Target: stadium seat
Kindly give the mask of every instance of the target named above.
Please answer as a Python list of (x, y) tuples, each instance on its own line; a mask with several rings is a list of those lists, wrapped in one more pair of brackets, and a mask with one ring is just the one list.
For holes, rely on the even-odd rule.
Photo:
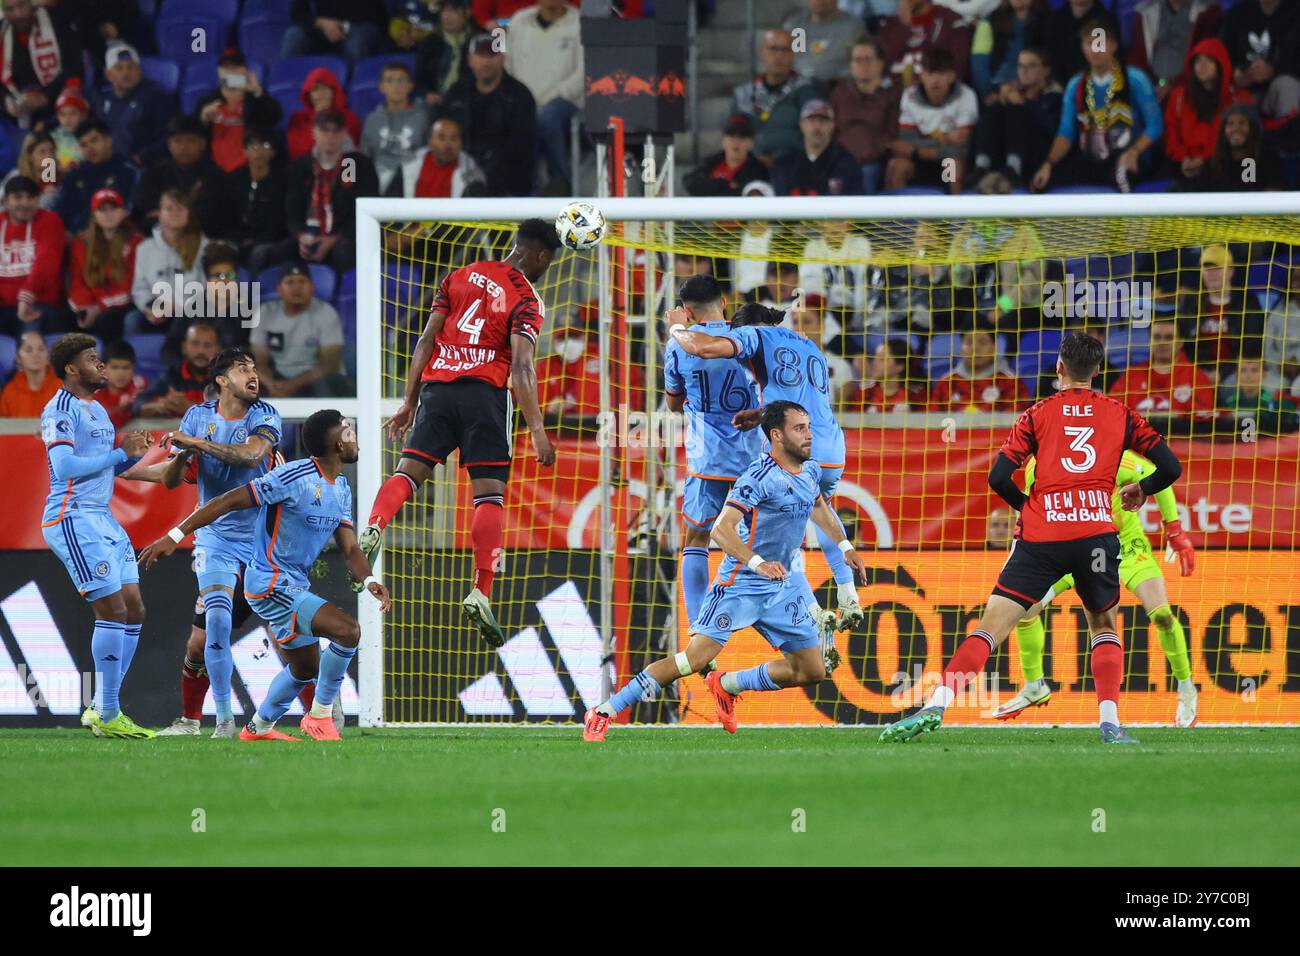
[(303, 108), (303, 104), (299, 90), (290, 89), (286, 87), (277, 91), (270, 91), (272, 97), (282, 106), (282, 116), (278, 125), (279, 129), (284, 129), (292, 115)]
[(362, 86), (367, 85), (377, 88), (383, 68), (389, 63), (396, 61), (404, 62), (415, 75), (415, 54), (392, 54), (374, 56), (358, 61), (354, 67), (350, 82), (354, 86)]
[(245, 55), (250, 64), (272, 64), (279, 60), (284, 35), (290, 23), (284, 19), (273, 19), (260, 12), (251, 18), (241, 21), (238, 32), (239, 48)]
[(166, 0), (159, 18), (161, 20), (193, 21), (202, 18), (216, 19), (228, 27), (234, 23), (239, 15), (240, 0)]
[(1169, 192), (1172, 185), (1172, 180), (1168, 179), (1158, 179), (1140, 182), (1132, 188), (1134, 193), (1164, 193)]
[(132, 346), (136, 354), (136, 372), (152, 382), (163, 373), (165, 366), (161, 353), (166, 336), (159, 334), (127, 336), (127, 340)]
[(354, 85), (348, 88), (347, 92), (349, 108), (363, 121), (373, 110), (384, 102), (384, 95), (373, 85)]
[(141, 57), (141, 69), (143, 77), (151, 81), (169, 93), (175, 93), (179, 87), (181, 76), (181, 70), (178, 64), (172, 60), (151, 56)]
[(17, 343), (13, 336), (3, 335), (0, 338), (0, 381), (6, 381), (15, 370), (16, 366)]
[(329, 302), (334, 301), (337, 276), (334, 270), (328, 265), (317, 263), (313, 263), (308, 266), (314, 286), (314, 294), (316, 298)]
[(342, 275), (338, 290), (338, 298), (341, 299), (349, 295), (355, 297), (357, 285), (357, 274), (355, 269), (346, 272)]
[(283, 21), (287, 23), (292, 20), (292, 8), (295, 0), (258, 0), (255, 16), (263, 18)]
[(927, 374), (931, 380), (941, 378), (949, 372), (952, 367), (960, 358), (961, 342), (961, 336), (959, 332), (941, 334), (935, 334), (931, 336), (926, 360), (927, 364)]
[(1017, 376), (1024, 378), (1032, 377), (1037, 378), (1053, 365), (1060, 348), (1063, 334), (1061, 330), (1048, 329), (1041, 331), (1030, 331), (1021, 336), (1014, 365)]
[(1116, 323), (1109, 328), (1105, 347), (1108, 366), (1116, 370), (1146, 361), (1150, 350), (1150, 330), (1149, 325), (1136, 328), (1130, 324)]
[(342, 327), (344, 343), (343, 348), (343, 359), (346, 371), (349, 377), (356, 378), (356, 365), (357, 345), (356, 334), (357, 326), (355, 293), (340, 295), (336, 308), (339, 314)]
[(348, 79), (348, 65), (346, 59), (336, 56), (322, 55), (320, 56), (306, 56), (283, 59), (273, 63), (267, 88), (272, 92), (289, 89), (299, 96), (304, 79), (312, 70), (322, 67), (330, 69), (339, 81), (341, 87), (346, 88)]
[(155, 25), (155, 39), (159, 56), (178, 59), (194, 49), (195, 31), (202, 30), (207, 52), (217, 54), (224, 48), (229, 34), (228, 25), (217, 18), (208, 15), (181, 20), (171, 19), (159, 19)]
[(940, 196), (947, 195), (946, 191), (938, 187), (930, 186), (908, 186), (893, 190), (883, 190), (881, 195), (910, 196)]
[(1117, 192), (1114, 187), (1090, 184), (1079, 184), (1051, 188), (1047, 189), (1047, 194), (1068, 195), (1097, 194), (1113, 194)]

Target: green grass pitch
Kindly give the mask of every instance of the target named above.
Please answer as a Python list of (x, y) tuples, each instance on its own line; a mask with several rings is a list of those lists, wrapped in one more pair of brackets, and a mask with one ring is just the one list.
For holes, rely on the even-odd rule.
[[(1102, 747), (1093, 729), (946, 729), (904, 745), (880, 745), (871, 729), (742, 729), (733, 738), (716, 729), (614, 729), (604, 745), (584, 745), (580, 729), (543, 728), (346, 731), (342, 744), (258, 744), (194, 738), (109, 742), (73, 731), (0, 731), (0, 830), (7, 864), (65, 865), (816, 864), (903, 865), (964, 864), (1293, 865), (1300, 832), (1293, 802), (1300, 773), (1300, 729), (1137, 729), (1142, 747)], [(194, 832), (199, 809), (205, 832)]]

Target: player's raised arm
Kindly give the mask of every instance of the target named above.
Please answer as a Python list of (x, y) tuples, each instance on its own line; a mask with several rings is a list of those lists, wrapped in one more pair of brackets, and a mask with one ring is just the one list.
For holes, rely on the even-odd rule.
[(386, 423), (391, 441), (400, 441), (410, 427), (417, 407), (423, 374), (432, 358), (436, 340), (447, 318), (447, 311), (440, 309), (434, 309), (412, 353), (402, 405)]
[(782, 580), (789, 574), (781, 562), (766, 560), (751, 549), (741, 537), (738, 528), (739, 522), (744, 514), (735, 504), (728, 502), (710, 530), (710, 537), (723, 551), (765, 578), (776, 580)]
[(697, 330), (688, 329), (684, 323), (689, 317), (688, 311), (683, 307), (676, 307), (665, 313), (665, 321), (669, 326), (670, 334), (683, 350), (694, 356), (708, 359), (735, 358), (740, 350), (735, 341), (725, 336), (717, 336)]
[(170, 433), (165, 440), (176, 447), (202, 453), (224, 463), (239, 467), (254, 467), (267, 460), (274, 448), (277, 436), (273, 437), (266, 432), (259, 430), (249, 435), (245, 442), (238, 444), (217, 443), (178, 431)]
[(147, 547), (139, 554), (138, 561), (148, 571), (160, 557), (173, 553), (185, 536), (202, 527), (209, 525), (227, 513), (258, 506), (249, 485), (243, 485), (209, 501), (197, 509), (164, 536)]
[(525, 419), (539, 464), (550, 467), (555, 461), (555, 449), (545, 431), (537, 390), (537, 382), (534, 358), (534, 341), (530, 336), (515, 333), (511, 335), (512, 364), (511, 369), (511, 387)]
[(156, 462), (152, 464), (132, 467), (120, 476), (128, 480), (162, 484), (166, 489), (174, 489), (182, 483), (187, 469), (197, 453), (189, 448), (163, 461)]
[(810, 516), (814, 524), (819, 528), (834, 542), (844, 554), (846, 563), (853, 569), (858, 580), (864, 584), (866, 580), (866, 566), (845, 534), (842, 524), (832, 510), (824, 497), (819, 497)]
[(379, 601), (381, 612), (387, 613), (391, 606), (391, 595), (386, 586), (373, 575), (373, 570), (368, 559), (358, 545), (355, 530), (351, 525), (340, 525), (335, 532), (334, 537), (350, 573), (358, 580), (363, 582), (366, 589)]

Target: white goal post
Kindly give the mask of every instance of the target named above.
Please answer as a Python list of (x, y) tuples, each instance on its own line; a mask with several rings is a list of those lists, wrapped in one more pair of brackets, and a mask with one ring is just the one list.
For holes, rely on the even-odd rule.
[[(920, 196), (732, 198), (591, 198), (609, 221), (690, 222), (757, 220), (918, 220), (1053, 219), (1112, 217), (1300, 217), (1300, 192), (1274, 192), (1246, 194), (1066, 194), (990, 196)], [(361, 520), (384, 480), (381, 423), (398, 406), (398, 399), (382, 398), (382, 232), (384, 224), (399, 222), (517, 222), (534, 216), (550, 222), (565, 202), (565, 198), (438, 199), (398, 199), (362, 198), (356, 203), (357, 293), (357, 398), (332, 401), (342, 411), (357, 418), (361, 445), (356, 506)], [(362, 727), (383, 725), (384, 676), (383, 671), (384, 623), (376, 602), (363, 596), (358, 609), (362, 632), (359, 666)], [(603, 244), (599, 251), (602, 313), (599, 317), (602, 329), (608, 325), (609, 245)], [(282, 413), (308, 413), (321, 403), (314, 400), (275, 401)]]

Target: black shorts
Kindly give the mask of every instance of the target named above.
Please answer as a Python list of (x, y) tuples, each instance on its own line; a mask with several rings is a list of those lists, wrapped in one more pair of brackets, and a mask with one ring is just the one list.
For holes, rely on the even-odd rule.
[(1045, 542), (1014, 541), (1012, 550), (999, 575), (994, 592), (1027, 608), (1036, 604), (1061, 577), (1070, 574), (1074, 576), (1074, 588), (1085, 608), (1094, 612), (1109, 610), (1118, 603), (1120, 592), (1120, 545), (1118, 535), (1112, 532), (1069, 541)]
[[(233, 597), (232, 618), (232, 635), (254, 614), (244, 594), (242, 575), (235, 588)], [(200, 594), (196, 602), (193, 622), (194, 626), (202, 630), (206, 630), (206, 620), (202, 594)]]
[(401, 455), (431, 465), (442, 464), (452, 451), (459, 449), (461, 467), (468, 469), (471, 477), (508, 480), (513, 448), (514, 412), (509, 389), (496, 387), (480, 379), (467, 378), (452, 382), (428, 382), (423, 388), (408, 444)]

